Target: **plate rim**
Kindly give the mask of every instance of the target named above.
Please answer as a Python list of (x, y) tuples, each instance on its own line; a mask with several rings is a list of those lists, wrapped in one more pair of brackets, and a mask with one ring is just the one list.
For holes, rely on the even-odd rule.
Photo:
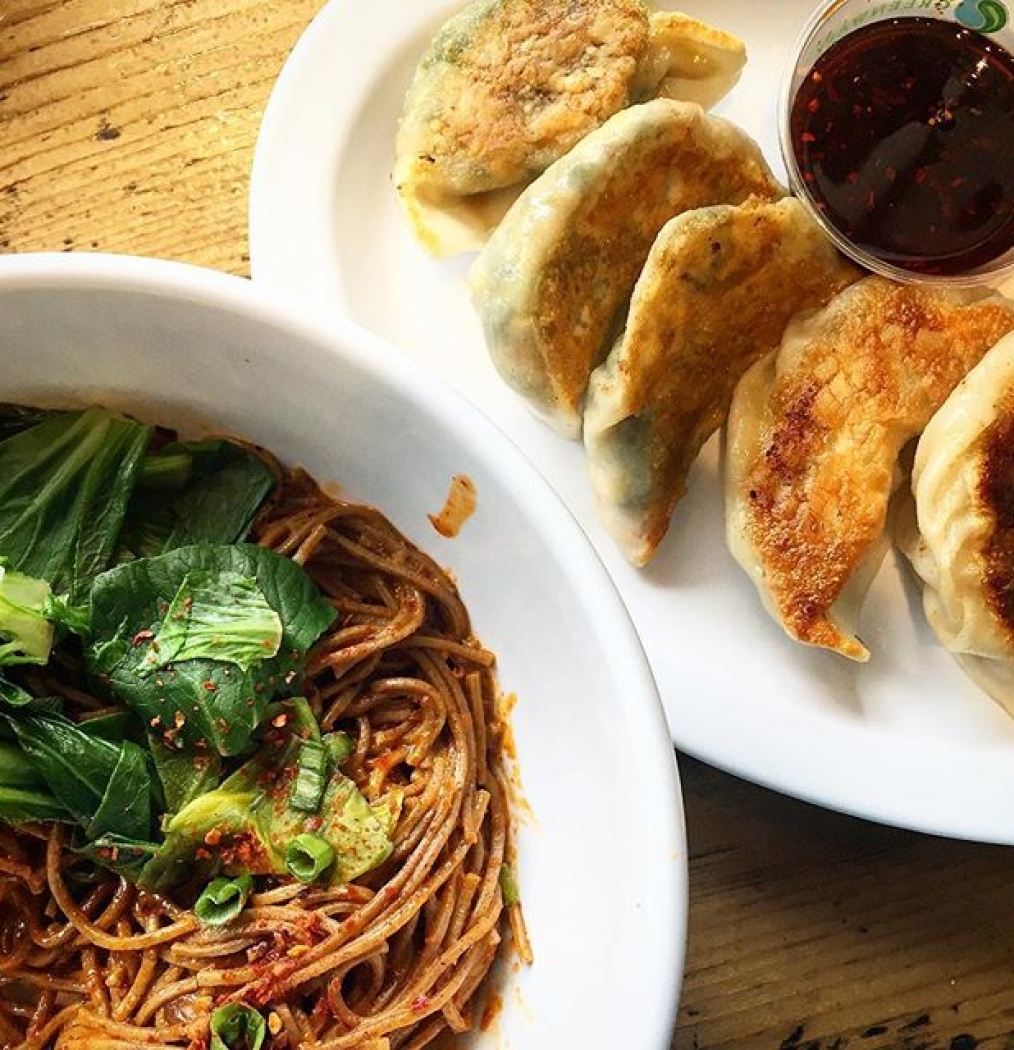
[[(866, 726), (795, 707), (791, 717), (747, 710), (747, 721), (733, 734), (699, 719), (670, 727), (677, 748), (739, 778), (828, 809), (897, 827), (957, 839), (1014, 845), (1014, 820), (997, 801), (1014, 793), (1014, 758), (1007, 740), (989, 744), (917, 735), (879, 734)], [(334, 41), (345, 20), (367, 17), (351, 0), (330, 0), (302, 34), (273, 87), (256, 145), (249, 197), (251, 266), (255, 283), (278, 287), (321, 305), (319, 294), (295, 286), (293, 266), (313, 269), (337, 258), (332, 238), (319, 235), (333, 213), (330, 192), (335, 168), (302, 174), (305, 196), (286, 195), (279, 174), (298, 152), (298, 135), (292, 118), (299, 109), (306, 82), (315, 82), (319, 54), (329, 54), (334, 68)], [(459, 0), (387, 0), (387, 4), (412, 13), (401, 22), (394, 18), (386, 42), (398, 46), (418, 32), (420, 26), (461, 5)], [(326, 130), (319, 120), (312, 126), (336, 166), (341, 157), (343, 144), (354, 123), (356, 107), (351, 104), (332, 116)], [(348, 73), (332, 68), (330, 79), (348, 82)], [(337, 300), (331, 316), (343, 315), (345, 304)], [(848, 758), (861, 760), (862, 769), (849, 770)], [(310, 222), (306, 213), (316, 202), (318, 209)], [(769, 748), (774, 760), (757, 759)], [(895, 791), (885, 794), (884, 784), (891, 780)], [(792, 738), (803, 739), (806, 747), (796, 747)], [(728, 0), (731, 7), (747, 0)]]

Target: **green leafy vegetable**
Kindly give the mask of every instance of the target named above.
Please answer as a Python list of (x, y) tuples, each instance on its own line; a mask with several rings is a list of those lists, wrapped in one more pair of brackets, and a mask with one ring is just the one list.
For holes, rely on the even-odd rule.
[(261, 1050), (267, 1031), (267, 1026), (263, 1017), (258, 1011), (243, 1003), (229, 1003), (215, 1009), (212, 1013), (210, 1023), (210, 1050)]
[(305, 812), (314, 813), (318, 811), (327, 785), (328, 769), (328, 752), (323, 744), (312, 740), (306, 740), (301, 746), (297, 763), (297, 773), (291, 789), (289, 803), (291, 808)]
[(245, 671), (253, 664), (277, 655), (282, 639), (282, 624), (278, 614), (268, 603), (258, 588), (256, 579), (229, 572), (207, 572), (196, 570), (186, 575), (171, 603), (161, 626), (149, 649), (150, 669), (160, 669), (175, 661), (209, 659), (233, 663)]
[(228, 544), (245, 538), (257, 511), (274, 484), (274, 476), (261, 458), (241, 445), (225, 440), (201, 442), (177, 442), (166, 446), (144, 461), (136, 490), (129, 506), (117, 560), (156, 556), (173, 549), (201, 542)]
[(150, 429), (100, 408), (90, 408), (84, 411), (46, 415), (40, 422), (0, 442), (0, 552), (18, 572), (47, 581), (55, 593), (68, 594), (73, 602), (82, 596), (93, 578), (110, 564), (137, 472), (149, 439)]
[(50, 792), (30, 761), (21, 749), (14, 745), (0, 742), (0, 821), (12, 824), (39, 821), (72, 821), (71, 816)]
[(253, 891), (254, 885), (252, 877), (245, 874), (232, 879), (221, 877), (214, 879), (199, 896), (195, 904), (194, 911), (199, 921), (208, 926), (220, 926), (229, 923), (241, 913)]
[(145, 753), (136, 745), (126, 741), (115, 744), (88, 733), (58, 713), (24, 706), (13, 715), (0, 710), (0, 716), (12, 731), (18, 745), (38, 776), (55, 798), (83, 829), (86, 837), (93, 840), (109, 834), (140, 840), (150, 840), (152, 828), (152, 780)]
[[(92, 639), (87, 655), (90, 670), (167, 740), (182, 747), (208, 746), (224, 756), (239, 755), (247, 749), (272, 697), (296, 691), (304, 653), (333, 621), (335, 614), (300, 565), (267, 549), (251, 545), (217, 546), (200, 544), (117, 566), (96, 579), (90, 596)], [(155, 639), (172, 602), (188, 574), (198, 573), (254, 578), (260, 594), (280, 618), (283, 634), (278, 655), (243, 669), (231, 661), (202, 658), (175, 661), (163, 670), (147, 673)]]
[(122, 875), (134, 883), (138, 882), (145, 867), (157, 853), (160, 848), (160, 843), (136, 840), (113, 834), (107, 834), (91, 843), (86, 844), (78, 848), (77, 852), (90, 858), (98, 864)]
[(335, 861), (334, 850), (326, 839), (319, 835), (311, 833), (302, 833), (290, 842), (286, 851), (286, 869), (296, 878), (305, 883), (315, 883)]
[(88, 634), (90, 627), (89, 613), (87, 605), (78, 605), (72, 604), (67, 596), (50, 594), (42, 606), (42, 613), (51, 623), (72, 633), (84, 636)]
[(221, 778), (221, 760), (217, 754), (206, 750), (196, 755), (188, 749), (180, 750), (166, 745), (160, 737), (152, 735), (149, 741), (149, 747), (163, 792), (166, 810), (171, 814), (177, 812), (198, 797), (216, 788)]
[(10, 707), (19, 707), (30, 706), (37, 702), (35, 698), (20, 686), (11, 682), (0, 672), (0, 704)]
[(135, 714), (127, 709), (117, 709), (98, 716), (90, 717), (78, 723), (78, 727), (87, 734), (115, 744), (127, 740), (145, 747), (146, 739), (144, 731)]
[(335, 767), (339, 766), (351, 756), (355, 749), (352, 739), (344, 732), (338, 731), (325, 734), (322, 738), (322, 742), (327, 750), (330, 761)]
[[(139, 883), (145, 888), (159, 889), (179, 883), (195, 873), (207, 879), (222, 869), (228, 873), (286, 874), (286, 849), (295, 838), (306, 831), (307, 814), (290, 807), (290, 794), (299, 755), (305, 741), (320, 742), (319, 732), (305, 699), (295, 698), (271, 706), (268, 725), (257, 753), (214, 790), (194, 800), (171, 818), (165, 826), (165, 844), (145, 869)], [(346, 883), (381, 864), (391, 854), (391, 808), (371, 806), (352, 782), (335, 768), (328, 779), (314, 829), (334, 852), (334, 860), (325, 874), (330, 885)]]
[(10, 570), (0, 563), (0, 666), (16, 664), (31, 664), (46, 665), (53, 642), (53, 625), (44, 615), (43, 610), (50, 595), (50, 587), (47, 582)]
[(193, 455), (185, 450), (168, 451), (164, 449), (157, 453), (147, 455), (141, 464), (137, 480), (138, 489), (170, 490), (183, 488), (192, 477)]

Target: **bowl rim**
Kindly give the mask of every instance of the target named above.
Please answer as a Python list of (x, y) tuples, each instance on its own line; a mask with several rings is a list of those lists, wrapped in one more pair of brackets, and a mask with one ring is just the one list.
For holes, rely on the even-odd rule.
[(385, 341), (355, 323), (299, 302), (240, 277), (188, 263), (119, 254), (39, 252), (0, 256), (0, 295), (19, 290), (101, 290), (168, 298), (245, 317), (287, 333), (305, 345), (336, 360), (349, 359), (361, 370), (437, 418), (442, 426), (484, 458), (526, 510), (536, 512), (558, 562), (576, 589), (596, 599), (585, 603), (586, 615), (614, 640), (607, 657), (625, 685), (622, 701), (631, 734), (640, 741), (640, 766), (659, 788), (652, 802), (652, 838), (657, 844), (656, 857), (665, 859), (651, 879), (653, 895), (645, 904), (653, 909), (658, 927), (672, 932), (664, 941), (664, 955), (649, 968), (660, 975), (656, 987), (636, 1005), (657, 1050), (668, 1050), (675, 1028), (684, 969), (688, 914), (688, 854), (682, 792), (675, 754), (658, 690), (642, 646), (622, 598), (591, 543), (566, 505), (510, 438), (470, 402)]

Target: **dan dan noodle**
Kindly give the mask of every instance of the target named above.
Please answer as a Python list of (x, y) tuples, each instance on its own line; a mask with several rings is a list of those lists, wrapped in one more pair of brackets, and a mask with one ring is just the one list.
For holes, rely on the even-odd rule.
[[(322, 732), (345, 731), (354, 748), (342, 768), (370, 804), (396, 794), (399, 807), (391, 835), (393, 851), (380, 866), (344, 885), (305, 884), (288, 877), (260, 876), (243, 910), (226, 925), (203, 925), (185, 894), (144, 890), (71, 848), (71, 830), (64, 824), (0, 825), (0, 1047), (30, 1050), (125, 1050), (136, 1047), (254, 1046), (330, 1050), (415, 1050), (443, 1033), (461, 1033), (483, 1023), (483, 988), (509, 921), (521, 957), (530, 952), (514, 893), (503, 885), (512, 843), (501, 751), (505, 729), (499, 714), (493, 655), (476, 641), (453, 580), (373, 508), (328, 497), (303, 472), (286, 470), (254, 523), (249, 539), (300, 563), (338, 613), (333, 625), (308, 653), (302, 690)], [(90, 693), (83, 669), (71, 646), (43, 668), (17, 668), (16, 680), (35, 696), (59, 696), (72, 719), (85, 720), (109, 709), (109, 700)], [(234, 1021), (218, 1044), (209, 1028), (213, 1013), (229, 1003), (256, 1009), (265, 1025), (259, 1034)]]

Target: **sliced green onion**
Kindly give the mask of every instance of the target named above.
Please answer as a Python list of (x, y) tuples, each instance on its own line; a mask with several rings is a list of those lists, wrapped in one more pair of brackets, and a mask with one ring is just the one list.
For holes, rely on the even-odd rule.
[(290, 807), (303, 812), (316, 813), (319, 808), (327, 786), (328, 770), (328, 752), (324, 745), (312, 740), (307, 740), (302, 744), (297, 762), (297, 775), (293, 782), (289, 800)]
[(355, 750), (355, 746), (351, 738), (346, 732), (337, 731), (323, 735), (322, 741), (334, 766), (339, 766), (349, 758)]
[(229, 923), (240, 914), (253, 890), (254, 886), (253, 878), (248, 873), (233, 879), (222, 877), (216, 878), (205, 888), (195, 903), (194, 910), (199, 921), (206, 925), (217, 926)]
[(260, 1050), (264, 1042), (267, 1029), (266, 1021), (259, 1012), (243, 1003), (229, 1003), (214, 1010), (211, 1015), (210, 1026), (211, 1041), (209, 1050)]
[(520, 894), (515, 873), (511, 866), (506, 864), (502, 865), (499, 877), (499, 882), (503, 898), (504, 906), (510, 908), (520, 903)]
[(307, 883), (315, 882), (333, 863), (335, 856), (333, 848), (323, 837), (310, 833), (304, 833), (296, 837), (289, 845), (286, 852), (286, 866), (289, 872), (300, 881)]

